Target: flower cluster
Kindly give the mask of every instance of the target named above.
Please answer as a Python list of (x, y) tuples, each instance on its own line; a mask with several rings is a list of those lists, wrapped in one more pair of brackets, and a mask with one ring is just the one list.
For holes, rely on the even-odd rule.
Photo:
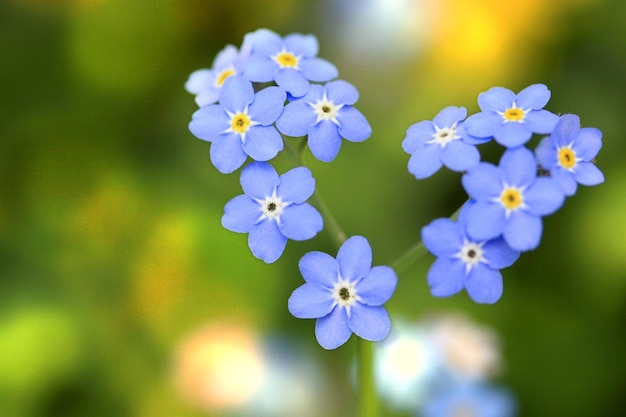
[[(299, 164), (281, 176), (270, 163), (283, 149), (294, 150), (296, 142), (307, 145), (314, 158), (328, 163), (337, 157), (344, 139), (354, 142), (364, 141), (372, 134), (369, 122), (354, 106), (359, 96), (357, 89), (348, 82), (337, 79), (338, 71), (332, 63), (318, 57), (318, 41), (313, 35), (291, 34), (283, 37), (265, 28), (246, 35), (239, 50), (230, 44), (216, 56), (211, 69), (202, 69), (192, 73), (184, 87), (195, 96), (199, 108), (193, 115), (188, 129), (197, 137), (210, 143), (210, 160), (219, 172), (226, 174), (235, 172), (251, 159), (241, 171), (240, 181), (244, 194), (235, 197), (226, 204), (221, 224), (229, 231), (248, 234), (248, 245), (253, 255), (267, 263), (273, 263), (281, 257), (289, 240), (310, 240), (324, 228), (324, 220), (318, 210), (306, 202), (315, 192), (315, 180), (308, 168)], [(307, 283), (295, 290), (289, 301), (289, 309), (294, 316), (302, 318), (317, 318), (316, 335), (321, 346), (332, 350), (345, 343), (353, 332), (365, 339), (375, 341), (385, 338), (390, 329), (390, 320), (383, 305), (392, 295), (398, 279), (391, 268), (380, 266), (372, 268), (372, 251), (365, 237), (353, 236), (342, 245), (336, 260), (323, 252), (310, 252), (300, 260), (300, 269)]]
[[(448, 219), (436, 219), (422, 229), (422, 240), (427, 249), (438, 257), (428, 272), (428, 282), (434, 296), (443, 297), (455, 294), (465, 289), (473, 300), (479, 303), (494, 303), (501, 297), (503, 289), (501, 269), (512, 265), (522, 252), (534, 249), (539, 245), (543, 230), (542, 217), (552, 214), (562, 206), (566, 197), (574, 195), (578, 184), (590, 186), (602, 183), (605, 179), (593, 161), (601, 147), (601, 132), (594, 128), (581, 128), (579, 118), (574, 115), (558, 116), (542, 108), (548, 103), (551, 93), (544, 84), (534, 84), (516, 94), (502, 87), (494, 87), (479, 95), (478, 102), (481, 111), (466, 118), (466, 109), (461, 107), (446, 107), (432, 120), (417, 123), (408, 128), (403, 144), (404, 150), (411, 155), (408, 164), (409, 171), (419, 180), (428, 177), (444, 166), (454, 171), (463, 172), (462, 184), (469, 197), (467, 203), (461, 208), (456, 221)], [(493, 140), (506, 148), (497, 165), (481, 161), (477, 146)], [(533, 153), (527, 146), (534, 134), (545, 135)]]

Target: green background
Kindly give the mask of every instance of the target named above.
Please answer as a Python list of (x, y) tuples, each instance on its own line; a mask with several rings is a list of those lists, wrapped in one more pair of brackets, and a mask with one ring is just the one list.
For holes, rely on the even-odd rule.
[[(502, 340), (505, 371), (499, 381), (516, 393), (523, 416), (622, 416), (626, 383), (626, 180), (624, 118), (626, 111), (626, 3), (622, 1), (387, 1), (412, 12), (364, 14), (369, 2), (346, 1), (54, 0), (0, 1), (0, 384), (1, 416), (211, 416), (182, 400), (171, 379), (171, 360), (188, 335), (210, 323), (247, 327), (260, 334), (289, 334), (342, 380), (355, 348), (354, 339), (337, 351), (325, 352), (315, 343), (312, 321), (295, 320), (285, 308), (289, 293), (303, 282), (296, 262), (308, 250), (337, 251), (325, 233), (308, 242), (290, 242), (282, 259), (270, 266), (250, 255), (245, 236), (228, 232), (219, 224), (225, 202), (241, 193), (237, 174), (221, 176), (208, 160), (209, 144), (192, 136), (186, 127), (197, 105), (182, 86), (193, 70), (210, 67), (214, 57), (228, 42), (238, 46), (246, 33), (265, 26), (283, 35), (293, 32), (314, 33), (320, 41), (320, 56), (336, 64), (341, 78), (354, 84), (361, 94), (357, 106), (374, 128), (370, 139), (360, 144), (345, 143), (337, 160), (326, 164), (307, 159), (326, 202), (348, 234), (366, 235), (374, 250), (374, 264), (389, 264), (419, 238), (420, 228), (433, 219), (451, 214), (465, 198), (457, 173), (442, 171), (426, 181), (417, 181), (405, 170), (408, 157), (400, 148), (407, 126), (432, 117), (447, 104), (477, 112), (476, 96), (495, 84), (517, 91), (537, 81), (547, 84), (553, 93), (548, 110), (579, 114), (583, 125), (602, 129), (604, 146), (596, 161), (608, 181), (596, 188), (581, 187), (556, 215), (546, 218), (542, 244), (504, 272), (504, 296), (493, 306), (474, 305), (464, 293), (447, 299), (431, 298), (425, 281), (430, 255), (401, 275), (398, 288), (388, 307), (391, 314), (416, 319), (436, 312), (462, 312), (497, 331)], [(499, 149), (485, 145), (488, 160), (497, 158)], [(279, 171), (287, 170), (286, 160), (278, 158)]]

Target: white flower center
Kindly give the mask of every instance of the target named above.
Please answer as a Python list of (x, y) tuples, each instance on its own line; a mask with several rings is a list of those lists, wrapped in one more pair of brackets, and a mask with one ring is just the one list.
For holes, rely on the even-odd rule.
[(361, 300), (357, 293), (354, 282), (346, 281), (340, 276), (332, 291), (333, 297), (335, 303), (342, 307), (346, 308), (349, 315), (351, 306), (357, 301)]
[(459, 252), (454, 256), (460, 259), (465, 265), (466, 273), (469, 273), (474, 266), (480, 263), (488, 263), (487, 259), (484, 257), (484, 253), (483, 246), (485, 242), (476, 243), (465, 239), (463, 246)]
[(258, 221), (266, 219), (273, 220), (280, 224), (280, 217), (285, 207), (289, 206), (292, 203), (285, 202), (278, 196), (276, 194), (276, 189), (274, 189), (272, 195), (267, 197), (263, 200), (257, 200), (260, 206), (260, 209), (262, 213)]
[(308, 103), (314, 110), (317, 116), (316, 124), (322, 120), (329, 120), (338, 125), (340, 125), (336, 118), (339, 110), (344, 106), (342, 105), (335, 105), (332, 101), (328, 100), (324, 92), (322, 99), (317, 101), (317, 103)]
[(426, 143), (435, 143), (440, 144), (443, 148), (448, 143), (453, 140), (461, 139), (461, 137), (456, 134), (456, 123), (449, 127), (440, 128), (434, 125), (436, 131), (434, 135), (432, 140), (431, 140)]

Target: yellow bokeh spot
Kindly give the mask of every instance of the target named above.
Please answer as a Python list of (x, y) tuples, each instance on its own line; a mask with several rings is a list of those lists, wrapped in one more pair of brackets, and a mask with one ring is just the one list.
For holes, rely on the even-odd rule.
[(294, 55), (292, 53), (286, 52), (280, 52), (275, 58), (276, 62), (282, 67), (289, 67), (293, 68), (297, 67), (298, 63), (298, 58)]
[(234, 132), (241, 134), (243, 134), (247, 131), (249, 127), (251, 122), (249, 116), (244, 113), (237, 113), (232, 117), (231, 122), (231, 126)]
[(524, 117), (525, 113), (522, 109), (514, 107), (515, 108), (510, 108), (505, 111), (503, 115), (506, 121), (513, 121), (517, 122), (521, 121)]
[(508, 210), (514, 210), (520, 207), (523, 201), (522, 194), (518, 189), (514, 188), (505, 188), (500, 196), (500, 200), (503, 206)]
[(215, 82), (218, 87), (221, 87), (225, 80), (229, 77), (236, 74), (235, 70), (231, 68), (228, 68), (219, 73), (219, 74), (216, 79), (216, 82)]
[(567, 147), (563, 147), (558, 150), (558, 157), (560, 165), (567, 169), (572, 169), (576, 164), (576, 156), (574, 152), (571, 148)]

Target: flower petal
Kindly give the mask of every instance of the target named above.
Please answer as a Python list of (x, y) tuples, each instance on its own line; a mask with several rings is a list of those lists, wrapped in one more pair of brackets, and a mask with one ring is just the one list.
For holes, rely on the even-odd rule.
[(561, 207), (565, 199), (563, 191), (557, 183), (553, 179), (546, 177), (541, 177), (536, 179), (534, 183), (524, 192), (523, 198), (528, 208), (528, 211), (534, 215), (545, 216), (553, 213)]
[(440, 111), (435, 117), (432, 122), (436, 126), (440, 129), (445, 128), (451, 127), (466, 118), (467, 110), (463, 107), (452, 106), (448, 106)]
[(294, 317), (305, 319), (318, 318), (328, 315), (332, 310), (335, 304), (331, 291), (327, 288), (315, 283), (306, 283), (293, 291), (288, 301), (288, 310)]
[(502, 122), (502, 117), (496, 113), (486, 112), (474, 114), (466, 119), (464, 123), (465, 129), (469, 135), (480, 138), (484, 138), (493, 137), (497, 128)]
[(553, 136), (547, 136), (542, 139), (538, 145), (535, 150), (535, 156), (539, 164), (543, 169), (547, 170), (551, 170), (554, 165), (557, 164), (557, 153), (556, 148), (553, 141)]
[(528, 112), (525, 117), (524, 120), (527, 129), (528, 129), (532, 132), (540, 134), (547, 134), (552, 132), (558, 121), (559, 117), (553, 113), (546, 110), (534, 110)]
[(274, 73), (274, 78), (278, 86), (282, 87), (294, 97), (303, 97), (309, 90), (310, 86), (309, 82), (305, 79), (299, 71), (292, 68), (280, 68)]
[(299, 261), (299, 269), (305, 281), (312, 283), (317, 283), (327, 288), (332, 289), (338, 280), (339, 266), (335, 258), (325, 253), (317, 251), (313, 251), (305, 254)]
[(429, 141), (433, 139), (436, 132), (432, 122), (426, 120), (413, 124), (407, 129), (405, 139), (403, 140), (402, 147), (406, 153), (412, 154), (421, 146), (425, 145)]
[(542, 231), (542, 222), (540, 217), (531, 214), (523, 210), (515, 210), (511, 215), (507, 223), (504, 228), (503, 236), (508, 245), (515, 250), (522, 251), (526, 251), (534, 249), (538, 246), (541, 239)]
[(312, 206), (306, 203), (287, 206), (280, 217), (281, 220), (280, 229), (283, 234), (290, 239), (298, 241), (307, 240), (312, 238), (323, 229), (323, 219), (319, 212)]
[(502, 172), (495, 165), (488, 163), (479, 163), (462, 176), (462, 184), (467, 193), (473, 198), (480, 201), (482, 200), (489, 201), (495, 197), (499, 196), (502, 191)]
[(366, 276), (370, 272), (372, 261), (372, 251), (368, 241), (362, 236), (352, 236), (343, 243), (338, 252), (337, 257), (337, 261), (340, 266), (340, 272), (344, 280), (353, 281), (358, 280)]
[(337, 80), (335, 81), (329, 82), (324, 86), (327, 96), (328, 100), (332, 101), (336, 105), (352, 105), (358, 100), (359, 96), (358, 90), (351, 84), (345, 81), (341, 80)]
[(192, 119), (189, 125), (189, 129), (194, 135), (200, 139), (211, 142), (221, 135), (223, 131), (228, 128), (230, 119), (222, 107), (218, 105), (207, 105), (194, 112)]
[(576, 156), (584, 161), (588, 162), (595, 158), (602, 146), (602, 132), (595, 128), (582, 128), (578, 133), (572, 148), (576, 154)]
[[(558, 183), (565, 196), (571, 196), (575, 194), (577, 189), (577, 182), (575, 178), (574, 173), (560, 166), (554, 166), (551, 172), (551, 177), (554, 181)], [(583, 162), (578, 162), (578, 166)]]
[(253, 159), (257, 161), (268, 161), (274, 158), (283, 148), (284, 144), (281, 136), (274, 126), (265, 126), (257, 125), (249, 128), (246, 134), (246, 139), (243, 144), (243, 150)]
[(325, 349), (334, 349), (346, 343), (350, 337), (352, 333), (348, 325), (348, 321), (345, 309), (337, 306), (329, 314), (316, 320), (315, 332), (318, 343)]
[(243, 73), (246, 78), (254, 82), (268, 82), (273, 81), (275, 72), (278, 66), (276, 62), (265, 55), (260, 53), (253, 53), (245, 62), (243, 70)]
[(325, 82), (338, 76), (338, 70), (334, 65), (328, 61), (320, 58), (310, 58), (306, 59), (301, 59), (300, 67), (303, 77), (311, 81), (318, 82)]
[(277, 189), (277, 194), (285, 202), (300, 204), (306, 201), (315, 191), (315, 181), (310, 170), (306, 167), (297, 167), (280, 176), (280, 184)]
[(381, 341), (389, 334), (390, 326), (391, 325), (389, 316), (384, 307), (363, 305), (357, 302), (351, 307), (350, 314), (348, 321), (349, 328), (358, 336), (369, 341)]
[(254, 256), (262, 260), (267, 263), (274, 263), (283, 253), (287, 243), (287, 239), (280, 231), (275, 221), (266, 219), (252, 226), (249, 232), (248, 239), (248, 244)]
[(362, 280), (357, 283), (356, 290), (363, 303), (372, 306), (379, 306), (388, 301), (392, 295), (397, 285), (397, 277), (393, 269), (387, 266), (375, 266), (370, 271)]
[(460, 172), (469, 170), (480, 162), (480, 154), (477, 148), (460, 140), (453, 140), (447, 144), (441, 151), (440, 157), (443, 164), (451, 170)]
[(448, 218), (440, 218), (432, 221), (427, 225), (423, 227), (421, 233), (422, 241), (427, 249), (436, 256), (450, 256), (459, 252), (464, 242), (464, 234), (461, 225)]
[(299, 137), (307, 135), (311, 127), (314, 123), (317, 117), (312, 107), (303, 99), (291, 102), (284, 108), (283, 112), (276, 122), (276, 126), (280, 132), (288, 136), (295, 137)]
[(232, 113), (237, 113), (242, 111), (253, 101), (255, 96), (252, 83), (242, 76), (231, 76), (226, 79), (222, 85), (220, 96), (220, 105)]
[(241, 233), (248, 233), (251, 227), (258, 221), (262, 214), (259, 204), (246, 195), (239, 195), (230, 200), (225, 206), (223, 215), (221, 220), (222, 226), (231, 231)]
[(465, 214), (466, 224), (466, 231), (469, 236), (474, 239), (480, 241), (492, 239), (498, 237), (502, 232), (506, 224), (504, 208), (500, 204), (478, 201), (467, 207)]
[(435, 144), (428, 144), (418, 147), (412, 154), (408, 162), (408, 171), (418, 179), (424, 179), (429, 177), (435, 173), (441, 168), (442, 164), (440, 157), (441, 149), (441, 145), (433, 143)]
[(472, 270), (465, 280), (465, 287), (468, 294), (475, 302), (485, 304), (492, 304), (499, 300), (503, 292), (502, 276), (500, 271), (492, 269), (483, 264), (477, 264)]
[(279, 177), (273, 166), (268, 163), (260, 162), (253, 162), (246, 166), (242, 171), (240, 178), (240, 183), (244, 192), (251, 197), (259, 200), (263, 200), (267, 197), (272, 195), (274, 189), (280, 182)]
[(502, 145), (509, 148), (517, 147), (527, 142), (532, 137), (532, 132), (526, 128), (523, 122), (506, 122), (497, 126), (493, 134), (495, 141)]
[(480, 108), (483, 112), (504, 111), (511, 106), (517, 96), (510, 90), (502, 87), (493, 87), (488, 90), (479, 94), (478, 99), (478, 103)]
[(352, 142), (360, 142), (369, 138), (372, 132), (371, 126), (365, 117), (358, 110), (351, 106), (344, 106), (338, 111), (337, 120), (339, 122), (338, 133), (344, 138)]
[(499, 167), (503, 173), (508, 186), (521, 187), (525, 187), (529, 185), (535, 180), (537, 169), (536, 162), (533, 152), (524, 147), (507, 149), (503, 154), (499, 162)]
[(293, 33), (284, 37), (283, 41), (286, 48), (286, 50), (296, 55), (302, 55), (306, 57), (311, 57), (317, 55), (319, 47), (317, 38), (313, 35), (305, 35), (298, 33)]
[(270, 125), (276, 121), (283, 111), (286, 98), (286, 93), (282, 88), (269, 86), (259, 91), (255, 96), (254, 100), (250, 106), (248, 113), (251, 119), (259, 123), (264, 126)]
[(329, 162), (336, 158), (341, 147), (342, 139), (337, 130), (337, 125), (330, 121), (323, 120), (310, 128), (308, 138), (308, 145), (313, 155), (319, 160), (325, 162)]
[(223, 135), (213, 141), (210, 148), (210, 158), (212, 163), (221, 173), (228, 174), (233, 172), (243, 165), (247, 158), (247, 156), (242, 147), (240, 136), (232, 133)]
[(577, 182), (583, 185), (588, 186), (594, 186), (604, 182), (604, 176), (602, 172), (598, 169), (596, 165), (590, 162), (582, 162), (582, 161), (577, 164), (575, 171), (575, 178)]
[(510, 266), (519, 258), (520, 252), (511, 248), (502, 237), (487, 241), (483, 246), (484, 256), (488, 262), (488, 266), (494, 269), (502, 269)]
[(533, 109), (535, 110), (543, 108), (548, 102), (552, 94), (545, 84), (534, 84), (527, 87), (518, 93), (515, 99), (515, 102), (517, 106), (523, 109)]
[(430, 287), (431, 294), (436, 297), (447, 297), (455, 294), (461, 291), (464, 285), (465, 269), (464, 264), (460, 260), (446, 257), (438, 257), (429, 270), (427, 276), (428, 283)]

